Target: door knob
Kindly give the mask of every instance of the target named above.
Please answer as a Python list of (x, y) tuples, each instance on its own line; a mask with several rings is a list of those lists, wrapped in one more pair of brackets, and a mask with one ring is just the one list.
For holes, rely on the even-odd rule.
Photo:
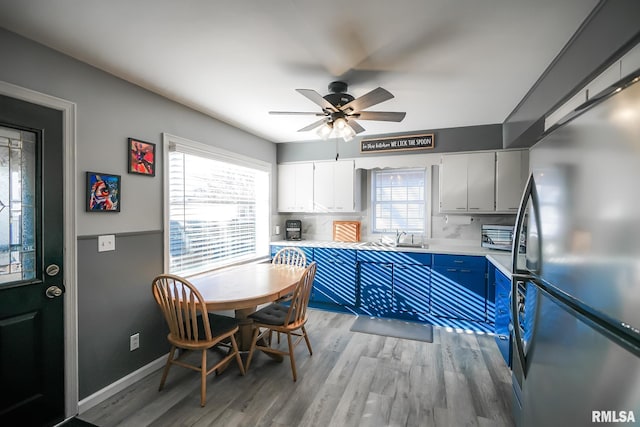
[(57, 286), (53, 285), (53, 286), (48, 287), (45, 293), (47, 297), (51, 299), (54, 298), (61, 296), (63, 292), (62, 289)]

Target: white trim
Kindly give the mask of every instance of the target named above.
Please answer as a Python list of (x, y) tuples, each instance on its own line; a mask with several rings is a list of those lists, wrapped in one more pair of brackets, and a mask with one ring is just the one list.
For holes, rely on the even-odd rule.
[(203, 143), (198, 142), (181, 137), (166, 133), (163, 133), (163, 142), (166, 148), (167, 152), (172, 151), (178, 151), (187, 154), (210, 158), (220, 161), (220, 160), (240, 166), (261, 170), (267, 172), (271, 171), (271, 164), (263, 161), (239, 154)]
[(1, 81), (0, 82), (0, 94), (61, 111), (63, 115), (63, 146), (64, 216), (64, 283), (66, 290), (64, 297), (64, 331), (65, 341), (64, 345), (65, 361), (65, 418), (77, 414), (78, 406), (78, 342), (77, 319), (77, 244), (76, 211), (76, 104), (72, 102)]
[(164, 355), (113, 383), (85, 398), (78, 403), (79, 414), (83, 413), (106, 400), (161, 368), (165, 365), (168, 357), (168, 353)]

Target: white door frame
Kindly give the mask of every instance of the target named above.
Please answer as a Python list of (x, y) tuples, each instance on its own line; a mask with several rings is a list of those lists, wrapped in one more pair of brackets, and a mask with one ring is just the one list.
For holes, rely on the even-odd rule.
[(76, 104), (72, 102), (18, 86), (0, 80), (0, 94), (61, 111), (63, 115), (63, 169), (64, 191), (63, 203), (64, 209), (64, 285), (66, 289), (64, 296), (64, 322), (65, 386), (65, 418), (78, 415), (78, 342), (77, 319), (77, 241), (76, 218), (76, 178), (77, 174), (76, 155)]

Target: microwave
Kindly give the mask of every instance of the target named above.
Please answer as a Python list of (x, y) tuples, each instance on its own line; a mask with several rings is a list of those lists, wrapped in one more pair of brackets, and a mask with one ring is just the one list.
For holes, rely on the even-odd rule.
[(514, 230), (514, 226), (500, 225), (481, 225), (481, 247), (507, 251), (512, 251), (512, 246)]

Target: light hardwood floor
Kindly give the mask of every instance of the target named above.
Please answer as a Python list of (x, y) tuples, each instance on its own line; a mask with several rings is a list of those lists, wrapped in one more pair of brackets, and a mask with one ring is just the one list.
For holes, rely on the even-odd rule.
[(314, 354), (310, 358), (305, 345), (299, 345), (296, 350), (298, 381), (293, 383), (288, 358), (282, 363), (274, 362), (264, 354), (256, 354), (248, 373), (243, 378), (232, 364), (222, 375), (208, 378), (206, 407), (200, 408), (198, 373), (172, 366), (163, 392), (157, 392), (161, 371), (156, 372), (86, 412), (78, 417), (101, 426), (361, 426), (512, 426), (510, 374), (495, 343), (493, 336), (451, 331), (434, 326), (434, 343), (429, 343), (350, 332), (355, 316), (315, 310), (311, 310), (308, 328)]

